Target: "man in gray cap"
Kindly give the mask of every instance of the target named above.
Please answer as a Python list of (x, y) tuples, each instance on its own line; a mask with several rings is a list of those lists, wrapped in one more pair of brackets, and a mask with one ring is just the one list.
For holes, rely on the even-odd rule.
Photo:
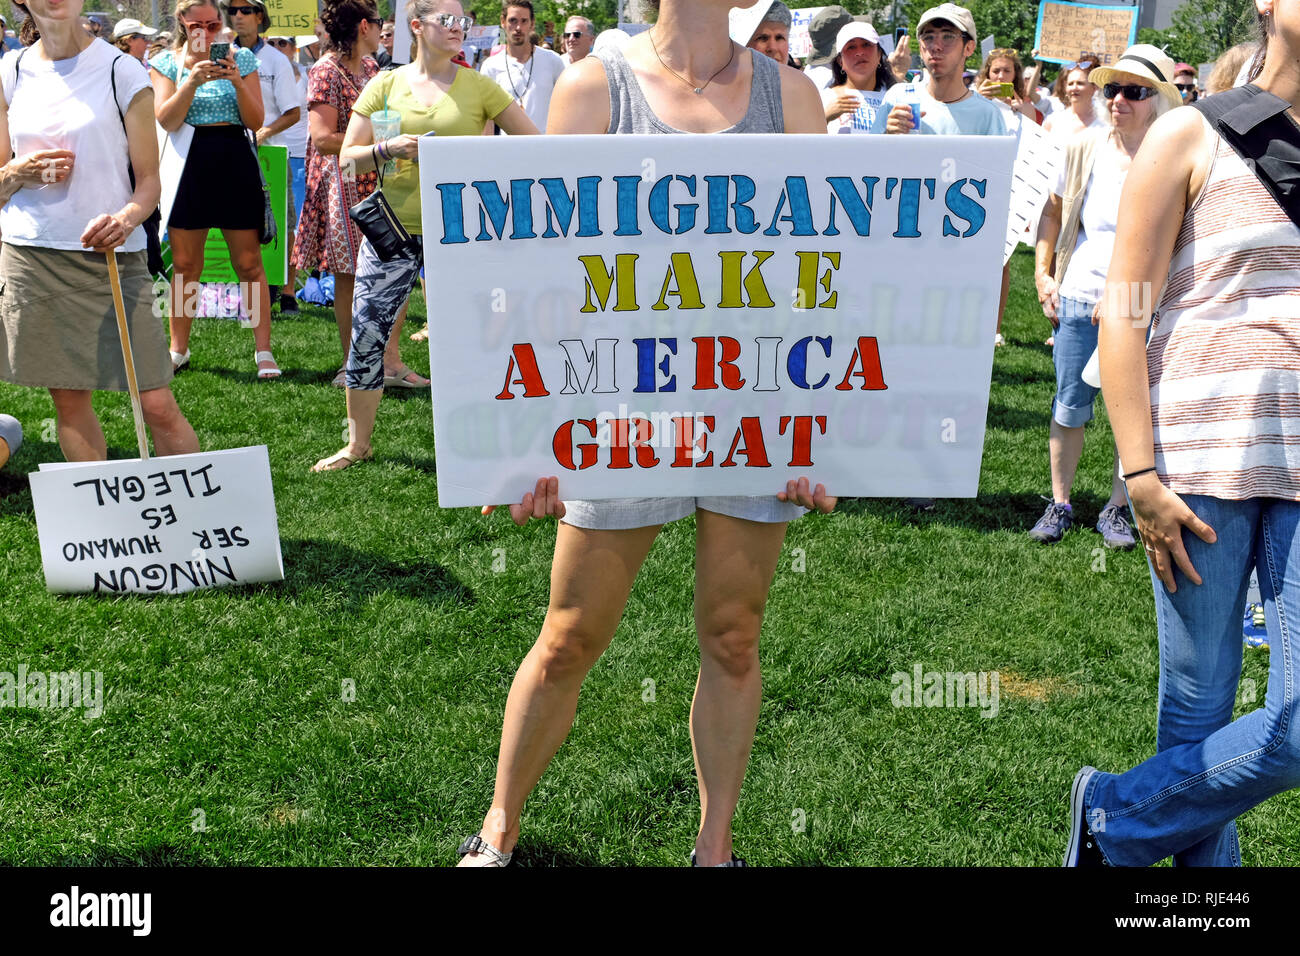
[(809, 28), (812, 50), (805, 67), (805, 72), (820, 91), (829, 88), (835, 80), (829, 63), (835, 57), (835, 41), (840, 30), (854, 18), (843, 6), (832, 5), (824, 8), (813, 17)]
[(792, 20), (791, 12), (785, 3), (776, 0), (770, 6), (747, 45), (783, 65), (789, 65), (789, 36)]

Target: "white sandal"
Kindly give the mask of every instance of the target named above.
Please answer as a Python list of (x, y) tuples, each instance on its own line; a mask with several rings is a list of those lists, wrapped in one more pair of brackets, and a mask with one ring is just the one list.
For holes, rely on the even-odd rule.
[[(262, 369), (257, 369), (257, 375), (258, 379), (262, 380), (279, 378), (282, 373), (278, 366), (274, 368)], [(269, 351), (257, 351), (255, 354), (255, 363), (268, 362), (275, 364), (275, 360), (273, 354)]]
[(508, 866), (513, 856), (513, 852), (503, 854), (496, 848), (482, 839), (480, 834), (476, 833), (465, 840), (458, 849), (458, 853), (461, 857), (475, 853), (482, 854), (488, 858), (488, 862), (484, 863), (484, 867), (504, 867)]
[(190, 363), (191, 354), (188, 348), (185, 352), (181, 353), (174, 351), (169, 351), (173, 367), (174, 374), (188, 367)]

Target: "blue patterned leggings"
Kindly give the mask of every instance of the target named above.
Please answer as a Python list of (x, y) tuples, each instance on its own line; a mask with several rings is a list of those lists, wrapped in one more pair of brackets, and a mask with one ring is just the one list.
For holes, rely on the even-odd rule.
[(395, 317), (411, 291), (421, 268), (421, 256), (419, 250), (403, 252), (388, 262), (380, 261), (368, 240), (363, 239), (358, 252), (352, 308), (352, 332), (345, 377), (346, 387), (353, 390), (378, 390), (383, 388), (383, 356), (394, 325)]

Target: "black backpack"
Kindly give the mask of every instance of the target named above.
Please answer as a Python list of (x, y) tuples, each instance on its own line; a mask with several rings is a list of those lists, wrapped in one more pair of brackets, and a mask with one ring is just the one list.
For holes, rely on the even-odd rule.
[(1293, 223), (1300, 227), (1300, 128), (1287, 114), (1290, 103), (1251, 84), (1247, 84), (1199, 100), (1191, 106), (1201, 112), (1220, 135), (1242, 158)]

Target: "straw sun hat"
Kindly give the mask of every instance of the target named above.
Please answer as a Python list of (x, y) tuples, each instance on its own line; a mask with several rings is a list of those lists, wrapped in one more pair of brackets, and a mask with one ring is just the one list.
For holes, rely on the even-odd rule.
[(1133, 75), (1151, 81), (1159, 92), (1166, 98), (1171, 106), (1180, 106), (1183, 102), (1181, 93), (1172, 81), (1174, 74), (1175, 64), (1171, 57), (1155, 46), (1147, 44), (1138, 44), (1127, 49), (1113, 64), (1094, 68), (1089, 75), (1089, 81), (1099, 88), (1110, 82), (1115, 82), (1116, 75), (1121, 73)]

